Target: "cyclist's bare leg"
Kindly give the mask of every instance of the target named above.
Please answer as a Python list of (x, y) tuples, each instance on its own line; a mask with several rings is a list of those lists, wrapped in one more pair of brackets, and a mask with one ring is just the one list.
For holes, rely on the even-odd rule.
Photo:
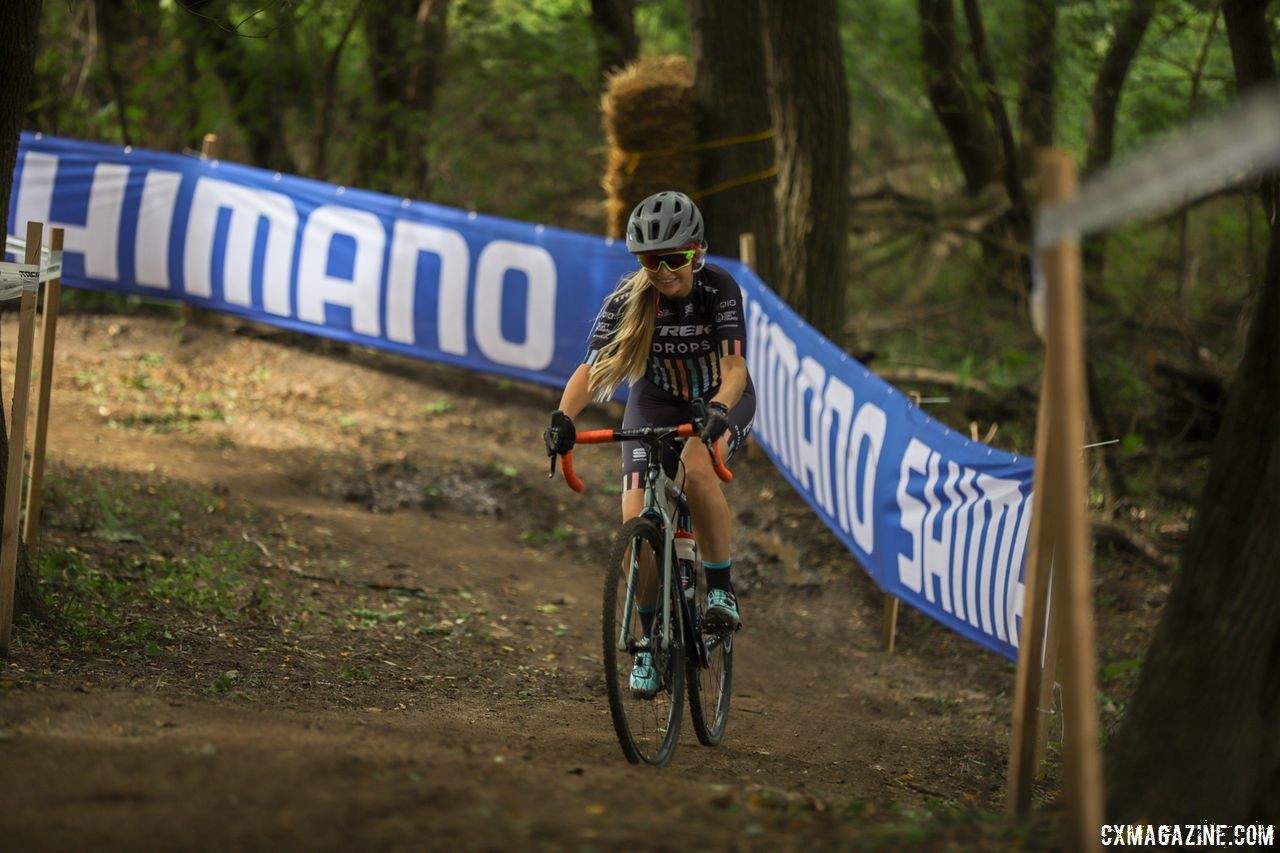
[[(683, 487), (687, 496), (694, 525), (694, 531), (702, 560), (715, 563), (729, 560), (731, 555), (731, 513), (722, 486), (712, 467), (706, 446), (701, 441), (691, 440), (686, 443), (682, 456), (686, 477)], [(726, 439), (717, 442), (722, 459), (728, 452)]]
[[(653, 555), (646, 549), (640, 556), (637, 580), (636, 599), (641, 607), (653, 607), (657, 601), (657, 573)], [(625, 490), (622, 497), (622, 518), (624, 523), (640, 515), (644, 507), (644, 488)], [(620, 569), (625, 572), (625, 566)]]

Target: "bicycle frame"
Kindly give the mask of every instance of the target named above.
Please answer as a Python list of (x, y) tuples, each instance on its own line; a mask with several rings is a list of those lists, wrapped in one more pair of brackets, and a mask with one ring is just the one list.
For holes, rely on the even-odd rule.
[[(576, 444), (591, 444), (630, 440), (640, 441), (646, 447), (647, 459), (642, 516), (652, 518), (663, 529), (663, 552), (657, 569), (660, 577), (659, 590), (669, 590), (673, 581), (674, 531), (680, 491), (663, 467), (662, 442), (669, 437), (691, 438), (697, 435), (693, 425), (686, 423), (675, 427), (641, 427), (629, 429), (585, 431), (577, 434)], [(626, 608), (617, 647), (619, 651), (627, 651), (625, 626), (630, 622), (638, 571), (638, 557), (633, 553), (627, 579)], [(663, 636), (658, 640), (664, 650), (671, 647), (671, 628), (670, 595), (661, 594)], [(574, 473), (571, 450), (561, 458), (566, 484), (580, 493), (586, 488)], [(717, 447), (709, 444), (708, 448), (716, 474), (725, 483), (734, 477), (721, 460)], [(551, 473), (554, 477), (555, 457), (552, 457)], [(687, 625), (690, 614), (686, 612), (684, 621)], [(705, 650), (701, 650), (700, 658), (705, 658)]]

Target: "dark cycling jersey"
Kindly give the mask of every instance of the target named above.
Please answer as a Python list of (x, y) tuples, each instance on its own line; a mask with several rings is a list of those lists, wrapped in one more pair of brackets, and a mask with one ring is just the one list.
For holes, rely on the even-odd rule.
[[(720, 385), (719, 360), (726, 356), (746, 356), (746, 331), (743, 301), (739, 285), (724, 268), (708, 264), (694, 274), (693, 289), (688, 297), (676, 300), (659, 295), (652, 343), (644, 377), (674, 398), (685, 401), (712, 396)], [(607, 299), (596, 319), (584, 363), (592, 364), (613, 335), (622, 318), (627, 294), (621, 287)]]

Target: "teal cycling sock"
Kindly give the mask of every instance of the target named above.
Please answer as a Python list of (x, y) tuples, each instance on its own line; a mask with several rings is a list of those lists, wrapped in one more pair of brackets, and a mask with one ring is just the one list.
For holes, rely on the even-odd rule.
[(708, 588), (732, 592), (731, 573), (732, 559), (719, 562), (713, 562), (707, 561), (703, 563), (707, 581)]
[(656, 604), (648, 608), (637, 605), (636, 609), (639, 615), (643, 631), (644, 636), (650, 636), (656, 612), (658, 608)]

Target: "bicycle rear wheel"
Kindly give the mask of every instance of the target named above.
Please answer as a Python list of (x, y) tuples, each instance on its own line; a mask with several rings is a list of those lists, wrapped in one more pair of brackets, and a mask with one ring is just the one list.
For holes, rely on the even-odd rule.
[[(720, 743), (727, 725), (731, 694), (734, 630), (730, 628), (707, 629), (703, 617), (704, 607), (695, 608), (692, 637), (705, 651), (706, 667), (702, 667), (698, 648), (689, 649), (687, 656), (688, 695), (691, 721), (698, 741), (705, 746), (714, 746)], [(696, 597), (704, 603), (705, 590), (699, 589)]]
[[(669, 762), (678, 741), (683, 709), (685, 671), (683, 633), (677, 589), (665, 590), (671, 601), (671, 644), (665, 648), (659, 639), (664, 633), (662, 608), (655, 615), (650, 638), (646, 640), (635, 602), (628, 603), (628, 579), (637, 569), (637, 558), (652, 559), (661, 579), (662, 532), (652, 520), (635, 518), (625, 524), (615, 541), (606, 570), (603, 606), (603, 650), (607, 690), (613, 725), (623, 752), (630, 762), (664, 766)], [(643, 699), (632, 694), (629, 681), (635, 652), (649, 649), (660, 678), (660, 688), (653, 698)]]

